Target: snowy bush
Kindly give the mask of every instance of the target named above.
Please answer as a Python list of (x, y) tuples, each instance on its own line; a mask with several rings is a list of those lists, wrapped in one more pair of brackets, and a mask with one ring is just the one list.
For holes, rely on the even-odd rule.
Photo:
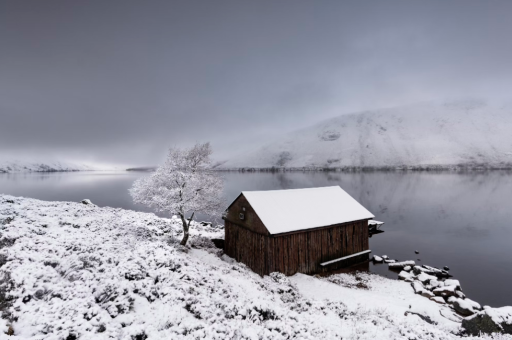
[(326, 278), (328, 281), (345, 287), (359, 289), (371, 289), (371, 283), (375, 278), (376, 274), (371, 274), (367, 272), (357, 272), (353, 273), (348, 273), (338, 274), (332, 275)]
[(213, 242), (212, 242), (210, 238), (199, 235), (200, 236), (193, 237), (190, 243), (190, 246), (194, 248), (201, 249), (216, 248)]

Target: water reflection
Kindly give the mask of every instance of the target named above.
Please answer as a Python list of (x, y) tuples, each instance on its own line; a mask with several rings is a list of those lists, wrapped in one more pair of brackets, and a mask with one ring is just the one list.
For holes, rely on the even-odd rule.
[[(452, 275), (461, 280), (464, 292), (476, 301), (494, 306), (512, 305), (512, 296), (509, 292), (509, 287), (512, 282), (512, 246), (512, 174), (504, 172), (495, 171), (484, 173), (417, 172), (411, 173), (389, 172), (355, 173), (323, 172), (263, 173), (249, 173), (227, 172), (222, 174), (226, 180), (225, 195), (227, 204), (243, 190), (266, 190), (339, 185), (376, 215), (377, 219), (387, 223), (382, 227), (386, 232), (370, 238), (370, 247), (374, 254), (385, 255), (401, 260), (411, 260), (439, 267), (450, 266)], [(77, 201), (88, 198), (98, 205), (148, 211), (145, 207), (133, 204), (127, 191), (134, 180), (148, 173), (125, 172), (117, 173), (90, 173), (29, 174), (25, 175), (0, 175), (0, 192), (20, 196), (32, 197), (46, 200)], [(391, 277), (396, 277), (395, 273), (387, 271), (387, 266), (369, 264), (369, 270)], [(421, 252), (417, 256), (415, 250)]]

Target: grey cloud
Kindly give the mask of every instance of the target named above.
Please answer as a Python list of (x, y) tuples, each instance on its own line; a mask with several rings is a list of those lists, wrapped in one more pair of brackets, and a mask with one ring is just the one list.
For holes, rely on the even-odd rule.
[(511, 1), (430, 1), (426, 2), (394, 1), (343, 2), (339, 1), (97, 1), (77, 2), (49, 1), (5, 1), (0, 3), (0, 158), (15, 155), (80, 159), (138, 165), (158, 163), (168, 145), (184, 145), (199, 141), (211, 140), (220, 157), (224, 157), (262, 138), (305, 126), (325, 118), (354, 111), (448, 97), (473, 96), (495, 99), (508, 99), (512, 81)]

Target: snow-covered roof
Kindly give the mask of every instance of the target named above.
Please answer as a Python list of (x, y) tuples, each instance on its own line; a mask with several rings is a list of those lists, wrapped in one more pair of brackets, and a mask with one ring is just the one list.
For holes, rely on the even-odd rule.
[(271, 234), (276, 234), (327, 226), (341, 223), (374, 218), (372, 214), (339, 186), (330, 187), (263, 191), (246, 191), (242, 192)]

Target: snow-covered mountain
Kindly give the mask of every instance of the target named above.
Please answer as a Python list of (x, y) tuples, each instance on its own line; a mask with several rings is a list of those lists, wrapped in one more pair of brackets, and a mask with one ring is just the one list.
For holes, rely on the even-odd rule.
[(242, 168), (246, 167), (263, 168), (279, 167), (292, 168), (313, 167), (332, 168), (355, 167), (372, 167), (376, 168), (397, 167), (463, 166), (468, 167), (512, 167), (512, 107), (502, 106), (493, 106), (480, 101), (460, 101), (440, 103), (424, 103), (395, 108), (376, 110), (344, 115), (324, 121), (310, 127), (284, 135), (276, 141), (267, 144), (254, 151), (243, 154), (233, 158), (223, 164), (223, 168)]
[(89, 165), (60, 162), (38, 162), (16, 161), (0, 161), (0, 173), (9, 173), (32, 172), (59, 172), (82, 171), (86, 171), (99, 170), (94, 167)]

